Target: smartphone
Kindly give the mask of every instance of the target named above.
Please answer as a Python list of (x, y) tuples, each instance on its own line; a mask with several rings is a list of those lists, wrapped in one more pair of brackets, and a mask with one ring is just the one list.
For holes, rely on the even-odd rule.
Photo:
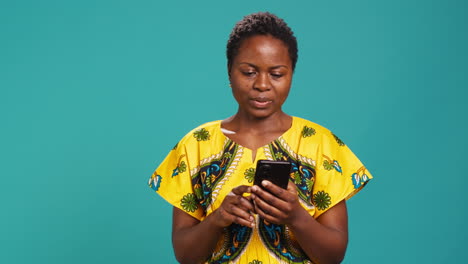
[(287, 189), (288, 182), (290, 177), (291, 163), (286, 161), (258, 160), (255, 173), (254, 184), (263, 188), (261, 184), (262, 180), (267, 180), (280, 187), (284, 189)]

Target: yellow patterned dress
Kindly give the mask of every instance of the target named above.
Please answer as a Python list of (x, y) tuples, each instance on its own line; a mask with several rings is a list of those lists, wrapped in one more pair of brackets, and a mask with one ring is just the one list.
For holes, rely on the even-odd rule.
[[(252, 151), (230, 140), (221, 132), (221, 120), (204, 124), (191, 131), (174, 147), (149, 180), (149, 186), (171, 204), (201, 221), (220, 206), (225, 196), (237, 185), (253, 185), (256, 164), (259, 159), (278, 160), (286, 160), (292, 163), (290, 179), (296, 184), (300, 203), (315, 219), (343, 199), (348, 199), (360, 190), (372, 177), (365, 167), (344, 143), (335, 135), (325, 128), (312, 122), (294, 116), (291, 128), (274, 141), (258, 149), (255, 160), (252, 160)], [(274, 225), (256, 216), (256, 227), (250, 228), (234, 224), (226, 228), (214, 251), (205, 263), (243, 263), (247, 264), (284, 263), (312, 263), (298, 245), (293, 235), (285, 225)]]

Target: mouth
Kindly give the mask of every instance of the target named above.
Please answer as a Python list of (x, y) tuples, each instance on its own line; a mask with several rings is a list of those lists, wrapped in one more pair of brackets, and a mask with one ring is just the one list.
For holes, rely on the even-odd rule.
[(265, 108), (269, 106), (272, 102), (273, 101), (268, 98), (264, 97), (254, 97), (256, 98), (251, 98), (251, 102), (254, 107), (257, 108)]

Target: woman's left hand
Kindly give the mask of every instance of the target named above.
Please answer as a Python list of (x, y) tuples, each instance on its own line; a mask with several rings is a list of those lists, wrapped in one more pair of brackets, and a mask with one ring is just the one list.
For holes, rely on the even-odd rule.
[(298, 217), (305, 209), (300, 205), (295, 184), (290, 181), (289, 182), (286, 190), (268, 181), (264, 180), (262, 183), (263, 187), (269, 191), (269, 193), (258, 186), (253, 186), (251, 190), (252, 192), (251, 197), (254, 203), (256, 213), (261, 217), (271, 223), (278, 224), (284, 224), (289, 225), (293, 224)]

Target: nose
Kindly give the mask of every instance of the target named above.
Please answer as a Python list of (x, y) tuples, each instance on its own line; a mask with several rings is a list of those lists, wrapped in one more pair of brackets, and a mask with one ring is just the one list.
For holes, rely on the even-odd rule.
[(267, 91), (271, 89), (271, 83), (268, 74), (262, 73), (260, 75), (259, 73), (256, 79), (255, 80), (253, 89), (260, 91)]

